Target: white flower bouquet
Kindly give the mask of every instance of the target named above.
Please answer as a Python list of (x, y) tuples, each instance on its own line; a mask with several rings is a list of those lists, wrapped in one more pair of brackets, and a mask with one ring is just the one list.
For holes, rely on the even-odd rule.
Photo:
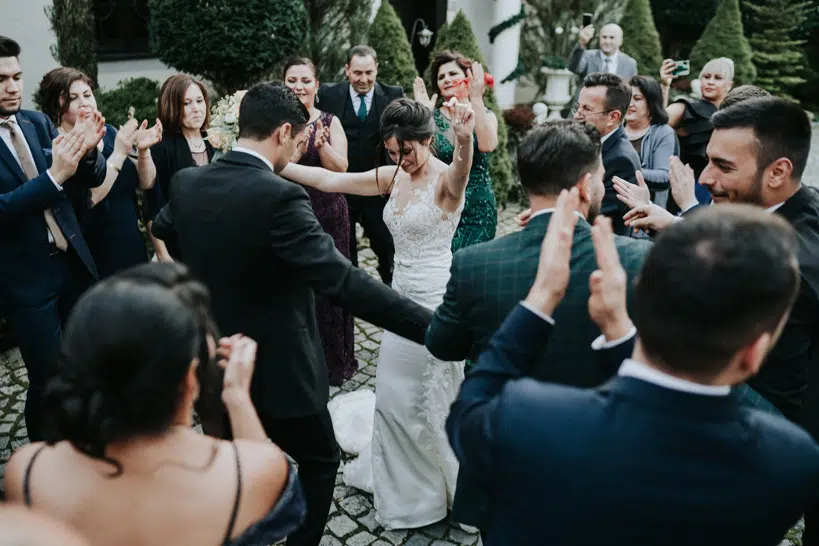
[(224, 153), (230, 151), (233, 147), (238, 136), (239, 128), (238, 124), (240, 103), (243, 97), (246, 93), (246, 90), (239, 90), (233, 94), (221, 98), (212, 108), (210, 125), (207, 131), (207, 139), (214, 148)]

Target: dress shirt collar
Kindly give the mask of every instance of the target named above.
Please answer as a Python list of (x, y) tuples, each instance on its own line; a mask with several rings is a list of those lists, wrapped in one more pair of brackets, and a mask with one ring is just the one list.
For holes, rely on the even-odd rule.
[(774, 212), (782, 206), (785, 202), (784, 201), (777, 204), (767, 208), (765, 210), (766, 213), (772, 213)]
[[(545, 208), (547, 209), (542, 209), (532, 213), (529, 219), (530, 221), (536, 217), (543, 215), (547, 213), (553, 213), (555, 210), (555, 208)], [(586, 220), (586, 219), (580, 212), (575, 210), (575, 214), (580, 218)]]
[(616, 71), (620, 53), (619, 50), (610, 56), (608, 56), (601, 51), (601, 58), (604, 65), (607, 58), (611, 60), (611, 64), (612, 70)]
[(607, 140), (614, 134), (616, 133), (619, 128), (620, 127), (615, 127), (612, 131), (601, 137), (600, 141), (601, 145)]
[(693, 382), (672, 376), (642, 363), (631, 359), (628, 359), (623, 362), (618, 371), (618, 375), (623, 376), (633, 377), (664, 388), (693, 394), (711, 396), (725, 396), (729, 394), (731, 389), (729, 386), (721, 386), (705, 385)]
[[(375, 83), (370, 91), (364, 95), (364, 99), (365, 99), (367, 103), (371, 103), (374, 95)], [(355, 101), (360, 95), (354, 88), (350, 83), (349, 87), (351, 99)]]
[(257, 152), (240, 146), (235, 146), (231, 151), (237, 152), (244, 153), (255, 157), (261, 160), (269, 167), (271, 171), (275, 173), (274, 167), (270, 161), (266, 158)]

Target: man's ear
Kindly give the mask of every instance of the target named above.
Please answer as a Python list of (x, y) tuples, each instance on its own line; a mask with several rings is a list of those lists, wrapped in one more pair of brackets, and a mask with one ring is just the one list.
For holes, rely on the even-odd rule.
[(578, 190), (580, 203), (586, 203), (590, 201), (590, 188), (592, 177), (592, 173), (586, 173), (579, 179), (576, 185)]
[(289, 140), (293, 138), (292, 126), (289, 122), (285, 122), (278, 128), (274, 135), (278, 134), (278, 143), (282, 145), (286, 144)]

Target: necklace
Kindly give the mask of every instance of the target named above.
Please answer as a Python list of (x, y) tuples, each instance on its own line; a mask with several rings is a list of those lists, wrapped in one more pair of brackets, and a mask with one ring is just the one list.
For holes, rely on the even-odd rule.
[(625, 128), (626, 133), (629, 140), (635, 140), (640, 138), (644, 136), (649, 131), (650, 126), (644, 129), (636, 130), (638, 131), (633, 131), (626, 127)]
[(192, 138), (186, 137), (189, 147), (192, 153), (201, 153), (206, 151), (206, 145), (204, 139), (200, 136), (198, 137), (194, 137)]

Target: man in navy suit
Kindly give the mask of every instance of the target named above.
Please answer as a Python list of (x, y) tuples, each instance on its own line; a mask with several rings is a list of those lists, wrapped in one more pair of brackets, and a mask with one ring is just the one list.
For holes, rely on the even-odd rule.
[[(632, 314), (639, 336), (631, 358), (623, 362), (617, 377), (598, 389), (586, 390), (540, 382), (527, 377), (548, 342), (554, 315), (568, 285), (576, 190), (562, 194), (543, 243), (540, 269), (528, 297), (514, 309), (464, 383), (446, 424), (451, 443), (462, 464), (481, 477), (493, 500), (485, 545), (691, 545), (713, 543), (775, 546), (819, 493), (819, 448), (806, 432), (783, 418), (742, 406), (732, 387), (755, 375), (783, 328), (800, 286), (796, 234), (784, 219), (746, 205), (720, 205), (669, 228), (651, 250), (636, 287)], [(626, 276), (620, 264), (608, 219), (601, 219), (593, 229), (599, 269), (590, 276), (589, 313), (605, 332), (611, 324), (628, 325), (625, 303)], [(606, 339), (595, 342), (605, 349)]]
[(98, 113), (83, 117), (71, 132), (60, 136), (47, 117), (38, 112), (21, 110), (23, 84), (19, 44), (0, 35), (0, 305), (22, 354), (28, 372), (29, 382), (25, 413), (29, 436), (32, 441), (40, 440), (39, 420), (40, 401), (44, 387), (56, 368), (62, 325), (78, 296), (97, 276), (97, 270), (81, 232), (74, 206), (84, 207), (87, 201), (86, 188), (100, 185), (106, 176), (106, 163), (96, 147), (104, 133), (104, 120)]
[(613, 182), (615, 176), (633, 184), (637, 184), (636, 172), (642, 168), (639, 155), (629, 140), (622, 125), (631, 100), (631, 88), (619, 75), (608, 73), (593, 73), (586, 77), (573, 113), (575, 119), (587, 122), (596, 127), (601, 136), (603, 165), (605, 172), (604, 179), (605, 193), (601, 210), (602, 214), (612, 219), (614, 232), (619, 235), (627, 235), (631, 231), (624, 226), (623, 215), (629, 210), (617, 197)]

